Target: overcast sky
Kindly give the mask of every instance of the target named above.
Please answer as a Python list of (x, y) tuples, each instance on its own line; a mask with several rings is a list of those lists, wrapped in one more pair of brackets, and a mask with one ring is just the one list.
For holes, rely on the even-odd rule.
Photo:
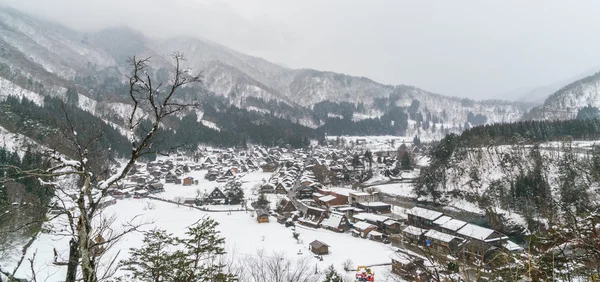
[(93, 30), (115, 25), (126, 25), (155, 37), (188, 35), (205, 38), (251, 55), (255, 55), (292, 68), (312, 68), (368, 77), (383, 83), (413, 85), (442, 94), (475, 98), (497, 97), (502, 93), (562, 82), (586, 72), (600, 68), (600, 1), (529, 0), (525, 1), (441, 0), (437, 1), (369, 0), (176, 0), (0, 0), (6, 4), (79, 30)]

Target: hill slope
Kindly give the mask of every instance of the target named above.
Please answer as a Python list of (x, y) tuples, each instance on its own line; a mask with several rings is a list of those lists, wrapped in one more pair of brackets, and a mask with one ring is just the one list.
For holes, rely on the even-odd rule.
[(533, 108), (529, 113), (524, 116), (524, 119), (568, 119), (575, 118), (579, 109), (589, 105), (596, 107), (600, 107), (600, 72), (594, 74), (581, 79), (565, 86), (550, 96), (545, 100), (543, 105)]

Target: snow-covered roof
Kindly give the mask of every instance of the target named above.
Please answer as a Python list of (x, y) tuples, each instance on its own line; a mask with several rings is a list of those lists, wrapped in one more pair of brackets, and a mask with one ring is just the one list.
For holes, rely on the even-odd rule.
[(455, 219), (451, 219), (445, 223), (440, 225), (441, 228), (447, 229), (452, 231), (456, 231), (463, 227), (468, 223), (466, 222), (461, 220)]
[(321, 225), (323, 226), (335, 228), (339, 228), (340, 225), (342, 221), (344, 215), (339, 213), (334, 212), (332, 213), (331, 213), (330, 217), (322, 221)]
[(426, 232), (427, 230), (412, 226), (408, 225), (403, 231), (406, 233), (408, 233), (416, 236), (420, 236)]
[(357, 191), (353, 191), (349, 193), (356, 196), (370, 196), (370, 194), (366, 192)]
[(496, 231), (494, 230), (478, 226), (473, 224), (467, 224), (456, 232), (459, 234), (470, 238), (473, 238), (481, 241), (488, 242), (494, 241), (503, 238), (507, 238), (504, 236), (500, 237), (502, 238), (486, 239)]
[(365, 203), (360, 203), (360, 205), (372, 207), (379, 207), (386, 206), (390, 206), (392, 205), (381, 202), (363, 202)]
[(373, 228), (377, 227), (373, 225), (366, 222), (360, 221), (353, 224), (354, 228), (355, 228), (359, 230), (364, 230), (369, 228)]
[(386, 216), (385, 216), (368, 213), (361, 213), (353, 216), (354, 219), (361, 220), (366, 220), (374, 222), (383, 222), (388, 219), (390, 218)]
[(440, 212), (430, 210), (419, 207), (414, 207), (408, 211), (408, 215), (409, 214), (422, 218), (429, 220), (435, 220), (444, 215)]
[(452, 217), (448, 216), (445, 216), (445, 215), (435, 220), (433, 223), (437, 225), (441, 225), (446, 223), (451, 220), (452, 220)]
[(325, 196), (318, 198), (318, 200), (324, 202), (328, 202), (333, 200), (337, 198), (336, 197), (331, 195), (326, 195), (328, 196)]
[(449, 242), (456, 238), (456, 237), (451, 235), (434, 230), (430, 230), (425, 233), (425, 236), (436, 240), (448, 243)]
[(354, 190), (346, 188), (334, 187), (333, 188), (325, 189), (322, 190), (325, 191), (331, 191), (336, 193), (336, 194), (348, 197), (349, 195), (349, 193), (354, 192)]
[(317, 192), (314, 192), (312, 195), (319, 198), (326, 196), (322, 194)]
[(509, 240), (508, 240), (502, 245), (509, 251), (522, 251), (523, 249), (522, 247), (513, 242)]
[(375, 231), (371, 231), (370, 233), (369, 231), (369, 236), (382, 236), (383, 234), (379, 232)]

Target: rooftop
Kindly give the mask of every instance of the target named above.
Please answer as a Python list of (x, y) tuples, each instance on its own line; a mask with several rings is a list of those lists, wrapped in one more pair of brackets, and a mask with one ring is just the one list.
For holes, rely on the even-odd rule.
[(455, 219), (451, 219), (445, 223), (440, 225), (441, 228), (447, 229), (452, 231), (456, 231), (463, 227), (468, 223), (466, 222), (461, 220)]
[(354, 219), (361, 220), (365, 220), (373, 222), (383, 222), (388, 219), (390, 218), (386, 216), (385, 216), (368, 213), (361, 213), (353, 216)]
[(356, 196), (370, 196), (370, 194), (366, 192), (357, 191), (353, 191), (349, 193)]
[(328, 227), (337, 228), (339, 228), (340, 225), (344, 216), (343, 214), (339, 214), (339, 213), (334, 212), (332, 213), (331, 213), (330, 217), (322, 221), (321, 225)]
[(377, 227), (373, 225), (366, 222), (361, 221), (354, 223), (353, 227), (359, 230), (364, 230), (369, 228), (373, 228)]
[(445, 215), (435, 220), (433, 223), (437, 225), (441, 225), (446, 223), (451, 220), (452, 220), (452, 217), (448, 216), (445, 216)]
[(336, 197), (332, 195), (328, 195), (326, 196), (325, 196), (318, 198), (318, 200), (324, 202), (328, 202), (336, 199)]
[(381, 202), (362, 202), (364, 203), (360, 203), (360, 205), (372, 207), (379, 207), (390, 206), (392, 205)]
[(315, 240), (309, 244), (313, 248), (320, 248), (324, 246), (325, 246), (329, 247), (330, 246), (320, 241), (316, 240)]
[(486, 242), (489, 242), (497, 240), (501, 238), (508, 238), (504, 236), (503, 236), (499, 238), (487, 239), (496, 231), (491, 229), (482, 227), (472, 224), (467, 224), (456, 232), (459, 234), (470, 238), (471, 238)]
[(429, 220), (435, 220), (444, 215), (440, 212), (430, 210), (419, 207), (413, 207), (412, 209), (408, 210), (408, 214), (412, 215)]
[(412, 226), (408, 225), (403, 231), (406, 233), (408, 233), (416, 236), (420, 236), (426, 232), (427, 230)]
[(448, 243), (449, 242), (456, 238), (456, 237), (451, 235), (434, 230), (429, 230), (426, 234), (425, 232), (425, 236), (436, 240)]

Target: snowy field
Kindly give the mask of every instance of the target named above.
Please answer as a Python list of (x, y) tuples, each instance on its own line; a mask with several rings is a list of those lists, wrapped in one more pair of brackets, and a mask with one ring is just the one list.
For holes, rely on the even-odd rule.
[(405, 197), (410, 198), (416, 198), (416, 195), (413, 190), (415, 186), (411, 183), (392, 183), (390, 184), (384, 184), (372, 186), (373, 188), (377, 188), (381, 192), (386, 194)]
[[(275, 218), (270, 217), (270, 223), (259, 224), (250, 212), (245, 211), (228, 213), (219, 212), (211, 213), (159, 201), (144, 199), (126, 199), (118, 201), (116, 205), (108, 207), (104, 212), (105, 216), (115, 215), (118, 219), (113, 226), (117, 227), (128, 222), (150, 222), (141, 229), (146, 230), (154, 228), (165, 229), (177, 235), (183, 235), (186, 228), (205, 216), (211, 217), (220, 223), (218, 229), (226, 239), (226, 248), (229, 254), (238, 259), (242, 259), (246, 256), (256, 256), (258, 251), (285, 253), (290, 259), (295, 259), (301, 256), (307, 256), (321, 271), (333, 264), (338, 270), (342, 271), (342, 263), (347, 259), (351, 259), (355, 265), (367, 265), (389, 263), (393, 250), (389, 245), (353, 237), (349, 234), (342, 234), (320, 229), (312, 229), (299, 226), (297, 230), (300, 234), (300, 244), (292, 237), (292, 230), (276, 222)], [(53, 265), (53, 249), (58, 251), (60, 261), (66, 260), (68, 253), (68, 237), (57, 235), (41, 234), (29, 249), (28, 257), (36, 253), (35, 269), (38, 277), (49, 278), (45, 281), (59, 281), (64, 278), (67, 268)], [(129, 234), (116, 244), (106, 255), (110, 257), (117, 255), (120, 260), (128, 257), (127, 249), (141, 246), (143, 235), (138, 232)], [(308, 248), (308, 244), (314, 240), (319, 240), (330, 245), (330, 254), (323, 256), (324, 260), (320, 261), (312, 255)], [(30, 266), (26, 263), (16, 272), (19, 277), (30, 277), (31, 273)], [(389, 267), (377, 267), (379, 277), (389, 275)]]
[[(164, 185), (164, 192), (153, 194), (153, 196), (169, 200), (174, 200), (177, 198), (196, 198), (198, 192), (203, 193), (209, 193), (216, 187), (224, 186), (226, 182), (207, 181), (204, 177), (208, 170), (201, 170), (199, 171), (192, 171), (184, 175), (184, 177), (190, 176), (198, 181), (198, 185), (184, 186), (180, 184), (168, 183), (164, 183), (164, 179), (161, 181)], [(267, 181), (271, 177), (272, 173), (268, 173), (257, 171), (256, 171), (245, 174), (240, 174), (241, 178), (237, 179), (242, 182), (242, 188), (246, 199), (252, 199), (258, 196), (256, 191), (260, 186), (263, 180)]]

